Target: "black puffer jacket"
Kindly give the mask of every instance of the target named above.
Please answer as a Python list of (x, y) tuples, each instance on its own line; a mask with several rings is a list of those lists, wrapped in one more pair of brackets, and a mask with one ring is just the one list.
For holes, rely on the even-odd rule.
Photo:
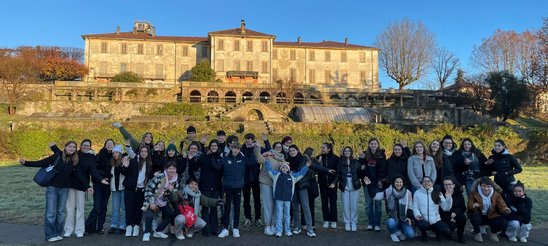
[[(446, 222), (451, 221), (451, 214), (454, 213), (457, 215), (465, 215), (466, 213), (466, 207), (465, 200), (463, 194), (462, 188), (458, 187), (454, 187), (454, 192), (451, 197), (452, 197), (452, 205), (450, 211), (445, 211), (440, 207), (439, 211), (441, 219)], [(445, 189), (442, 189), (442, 193), (445, 197)]]
[(515, 181), (514, 175), (522, 172), (522, 167), (512, 155), (505, 149), (500, 154), (492, 150), (492, 155), (488, 158), (495, 160), (492, 164), (487, 166), (491, 172), (496, 170), (496, 174), (494, 178), (495, 183), (499, 184), (500, 186), (504, 186), (509, 183)]
[(531, 199), (525, 195), (522, 197), (517, 197), (512, 195), (509, 201), (508, 207), (511, 209), (511, 213), (506, 217), (510, 220), (517, 220), (522, 224), (529, 224), (531, 219), (531, 213), (533, 205)]
[(218, 168), (218, 164), (222, 162), (222, 157), (219, 151), (216, 153), (210, 153), (202, 156), (199, 161), (201, 167), (200, 182), (200, 190), (205, 191), (220, 191), (222, 187), (221, 178), (222, 180), (222, 172)]
[(54, 169), (57, 173), (52, 181), (52, 186), (58, 188), (70, 188), (71, 178), (72, 173), (73, 169), (73, 165), (71, 159), (68, 159), (66, 163), (62, 160), (62, 153), (55, 153), (55, 154), (41, 160), (35, 161), (27, 161), (22, 165), (29, 167), (46, 167), (56, 162)]
[[(288, 156), (287, 161), (289, 162), (290, 166), (290, 170), (294, 172), (298, 172), (302, 167), (306, 165), (308, 158), (307, 158), (300, 153), (299, 153), (294, 157)], [(309, 186), (310, 188), (310, 179), (314, 178), (315, 176), (315, 172), (309, 169), (306, 175), (298, 182), (297, 182), (295, 187), (298, 189), (308, 189)]]
[[(339, 162), (339, 158), (338, 156), (333, 154), (334, 153), (330, 153), (328, 154), (322, 154), (318, 156), (316, 158), (321, 166), (328, 169), (337, 170), (338, 160)], [(328, 186), (333, 183), (333, 182), (335, 178), (336, 174), (324, 173), (318, 173), (318, 184), (322, 186)]]
[(408, 163), (408, 158), (402, 155), (398, 157), (394, 155), (392, 155), (386, 162), (385, 168), (386, 172), (386, 175), (389, 183), (392, 184), (395, 177), (400, 176), (404, 177), (404, 181), (406, 185), (407, 188), (411, 187), (411, 184), (408, 177), (407, 167)]
[[(96, 156), (96, 167), (98, 174), (104, 178), (111, 180), (112, 176), (111, 172), (112, 166), (111, 164), (112, 152), (109, 152), (106, 148), (102, 148)], [(100, 180), (98, 181), (94, 179), (93, 178), (93, 182), (95, 185), (100, 184)]]
[(337, 165), (337, 170), (335, 178), (332, 184), (338, 184), (340, 190), (341, 190), (343, 193), (347, 184), (347, 176), (349, 172), (352, 177), (352, 182), (354, 190), (357, 190), (361, 188), (361, 184), (360, 179), (358, 176), (360, 166), (360, 162), (354, 158), (350, 159), (350, 164), (349, 166), (346, 158), (342, 157), (339, 161)]

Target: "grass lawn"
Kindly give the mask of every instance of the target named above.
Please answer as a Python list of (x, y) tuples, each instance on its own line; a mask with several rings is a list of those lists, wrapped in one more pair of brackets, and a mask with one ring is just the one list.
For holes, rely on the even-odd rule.
[[(0, 223), (7, 223), (43, 224), (43, 217), (45, 200), (44, 193), (45, 189), (35, 184), (32, 180), (34, 174), (38, 168), (28, 168), (17, 166), (4, 166), (0, 168), (0, 187), (4, 188), (0, 195)], [(548, 200), (548, 166), (540, 167), (526, 167), (523, 173), (516, 176), (526, 184), (526, 193), (530, 196), (534, 203), (533, 214), (533, 224), (535, 228), (548, 228), (548, 203), (543, 202)], [(364, 205), (363, 192), (359, 192), (361, 193), (359, 213), (360, 225), (364, 225), (366, 221)], [(320, 199), (316, 199), (316, 226), (321, 226), (322, 221)], [(91, 209), (92, 203), (91, 195), (86, 201), (86, 217)], [(343, 219), (339, 197), (339, 222)], [(104, 226), (109, 226), (110, 209), (111, 205), (107, 214), (107, 224)], [(383, 208), (383, 220), (385, 220), (386, 216)]]

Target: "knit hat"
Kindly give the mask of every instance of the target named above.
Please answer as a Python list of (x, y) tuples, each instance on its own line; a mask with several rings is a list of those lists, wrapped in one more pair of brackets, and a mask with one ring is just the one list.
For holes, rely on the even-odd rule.
[(122, 155), (123, 151), (123, 146), (119, 144), (120, 145), (117, 145), (113, 148), (112, 153), (117, 152), (121, 153)]
[(286, 162), (285, 162), (280, 166), (279, 170), (281, 171), (284, 166), (287, 166), (288, 169), (290, 169), (290, 167), (288, 163)]
[(285, 136), (282, 141), (282, 144), (285, 144), (286, 142), (291, 140), (292, 142), (292, 140), (291, 136)]
[(187, 129), (187, 133), (193, 132), (196, 133), (196, 128), (193, 126), (189, 126)]
[(166, 147), (166, 152), (170, 152), (168, 151), (172, 150), (176, 152), (177, 152), (176, 146), (173, 144), (169, 144), (167, 148)]

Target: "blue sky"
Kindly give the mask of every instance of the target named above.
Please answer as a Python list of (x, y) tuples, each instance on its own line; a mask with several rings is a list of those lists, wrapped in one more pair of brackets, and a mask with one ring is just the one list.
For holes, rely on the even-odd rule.
[[(31, 1), (18, 0), (2, 2), (0, 47), (15, 47), (23, 45), (50, 45), (83, 48), (82, 34), (106, 33), (115, 31), (116, 26), (120, 26), (122, 31), (130, 31), (135, 20), (146, 20), (152, 22), (156, 27), (158, 35), (195, 36), (207, 36), (207, 32), (238, 27), (241, 19), (246, 19), (247, 28), (276, 35), (276, 41), (294, 41), (300, 36), (306, 41), (312, 42), (325, 40), (342, 41), (348, 36), (350, 43), (372, 46), (379, 33), (390, 23), (406, 18), (413, 20), (421, 20), (435, 36), (438, 46), (447, 48), (458, 56), (461, 61), (461, 67), (470, 73), (476, 72), (469, 62), (469, 58), (474, 45), (479, 45), (482, 39), (492, 35), (497, 29), (521, 31), (539, 29), (542, 24), (542, 17), (548, 17), (548, 0), (511, 1), (507, 0), (465, 0), (455, 1), (433, 0), (349, 1), (345, 0), (331, 1), (290, 1), (286, 0), (270, 1), (259, 0), (221, 1), (161, 1), (98, 0), (92, 1), (64, 0)], [(397, 87), (396, 83), (385, 75), (384, 71), (379, 67), (379, 77), (383, 88)], [(421, 83), (414, 83), (411, 88), (421, 87)]]

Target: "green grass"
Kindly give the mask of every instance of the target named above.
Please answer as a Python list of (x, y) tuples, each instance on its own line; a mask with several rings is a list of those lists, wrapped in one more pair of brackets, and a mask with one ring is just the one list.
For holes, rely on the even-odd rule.
[(522, 126), (526, 128), (548, 128), (548, 122), (544, 121), (543, 120), (530, 115), (520, 115), (519, 117), (515, 119), (511, 119), (507, 120), (508, 123), (512, 125), (518, 125)]

